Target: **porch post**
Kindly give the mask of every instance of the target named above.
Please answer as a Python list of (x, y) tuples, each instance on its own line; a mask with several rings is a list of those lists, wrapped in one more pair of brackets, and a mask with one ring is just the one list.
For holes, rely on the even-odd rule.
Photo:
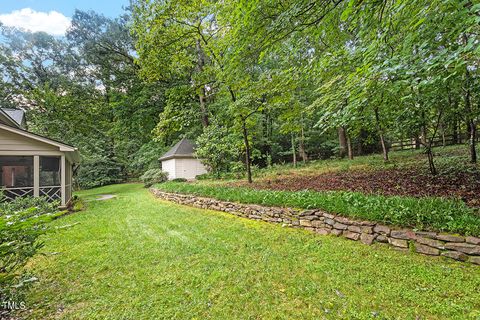
[(40, 165), (39, 156), (37, 155), (35, 156), (33, 156), (33, 162), (34, 170), (33, 181), (34, 197), (38, 197), (39, 196), (40, 178)]
[(65, 157), (63, 154), (61, 157), (61, 206), (65, 206), (66, 204), (66, 171), (65, 173), (66, 166)]

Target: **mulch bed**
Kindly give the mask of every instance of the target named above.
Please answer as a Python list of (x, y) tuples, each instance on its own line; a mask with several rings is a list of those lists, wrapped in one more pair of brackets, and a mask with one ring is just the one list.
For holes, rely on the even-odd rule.
[(234, 185), (248, 186), (259, 189), (282, 190), (296, 191), (308, 189), (318, 191), (337, 191), (342, 190), (355, 191), (370, 194), (397, 195), (419, 197), (432, 196), (454, 198), (460, 198), (470, 206), (475, 207), (480, 207), (480, 171), (470, 172), (454, 172), (433, 176), (428, 173), (416, 168), (405, 168), (401, 169), (369, 170), (357, 170), (330, 172), (318, 175), (280, 177), (258, 181), (251, 185), (244, 183)]

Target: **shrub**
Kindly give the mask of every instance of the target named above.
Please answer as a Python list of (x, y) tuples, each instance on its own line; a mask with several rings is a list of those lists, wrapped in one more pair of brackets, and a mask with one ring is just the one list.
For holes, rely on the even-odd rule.
[[(213, 124), (204, 129), (204, 132), (197, 138), (196, 143), (197, 143), (196, 154), (209, 169), (210, 169), (211, 173), (218, 175), (223, 172), (229, 172), (237, 169), (241, 153), (238, 151), (242, 149), (242, 139), (238, 134), (229, 130), (229, 128), (215, 124)], [(243, 171), (243, 164), (241, 168)]]
[(166, 152), (168, 148), (155, 141), (150, 141), (140, 147), (133, 157), (132, 162), (128, 164), (128, 171), (136, 177), (147, 170), (158, 168), (159, 162), (159, 158), (162, 154)]
[(48, 230), (47, 223), (64, 212), (58, 212), (58, 202), (49, 203), (46, 199), (42, 198), (24, 197), (26, 198), (18, 198), (13, 201), (0, 203), (0, 301), (10, 299), (14, 296), (18, 296), (21, 292), (20, 288), (26, 285), (30, 280), (26, 279), (26, 275), (19, 272), (29, 259), (42, 247), (43, 243), (37, 239)]
[(145, 184), (143, 185), (147, 188), (151, 186), (156, 183), (160, 183), (164, 182), (168, 180), (168, 173), (165, 172), (160, 169), (150, 169), (145, 172), (140, 178), (140, 180)]
[(187, 179), (183, 178), (174, 178), (176, 179), (172, 179), (171, 181), (176, 182), (187, 182)]
[(90, 158), (83, 158), (77, 174), (76, 181), (80, 187), (86, 189), (123, 182), (125, 178), (123, 174), (122, 166), (117, 162), (104, 156), (97, 156)]

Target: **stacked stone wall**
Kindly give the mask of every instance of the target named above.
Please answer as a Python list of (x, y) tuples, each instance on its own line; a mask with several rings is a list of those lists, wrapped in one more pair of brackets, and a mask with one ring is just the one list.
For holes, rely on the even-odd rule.
[(466, 261), (480, 265), (480, 238), (435, 232), (417, 231), (403, 228), (401, 229), (370, 221), (354, 219), (328, 213), (321, 210), (298, 210), (290, 208), (268, 207), (250, 204), (244, 204), (222, 201), (210, 198), (199, 197), (194, 195), (169, 193), (152, 188), (151, 191), (156, 197), (180, 204), (201, 208), (226, 212), (245, 218), (281, 224), (290, 227), (301, 228), (324, 235), (342, 236), (351, 240), (360, 241), (367, 245), (377, 242), (384, 243), (400, 249), (411, 250), (421, 254), (436, 256), (443, 256), (460, 261)]

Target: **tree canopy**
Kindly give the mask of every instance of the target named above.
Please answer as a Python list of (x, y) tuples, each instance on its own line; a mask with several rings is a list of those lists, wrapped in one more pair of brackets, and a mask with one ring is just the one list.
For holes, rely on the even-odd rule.
[(66, 37), (59, 38), (42, 33), (27, 33), (2, 26), (0, 49), (0, 100), (2, 105), (27, 109), (31, 130), (77, 145), (82, 152), (83, 164), (77, 175), (80, 184), (87, 187), (135, 177), (157, 166), (160, 154), (184, 135), (197, 141), (199, 154), (215, 174), (244, 172), (251, 181), (251, 168), (267, 166), (275, 163), (305, 161), (336, 156), (353, 156), (381, 151), (386, 162), (391, 147), (408, 144), (425, 150), (431, 174), (437, 173), (432, 149), (439, 139), (456, 143), (467, 141), (471, 162), (476, 163), (477, 126), (480, 117), (479, 72), (480, 41), (479, 37), (480, 5), (470, 0), (377, 0), (373, 1), (351, 0), (253, 0), (208, 1), (134, 0), (125, 14), (113, 20), (93, 12), (76, 11)]

